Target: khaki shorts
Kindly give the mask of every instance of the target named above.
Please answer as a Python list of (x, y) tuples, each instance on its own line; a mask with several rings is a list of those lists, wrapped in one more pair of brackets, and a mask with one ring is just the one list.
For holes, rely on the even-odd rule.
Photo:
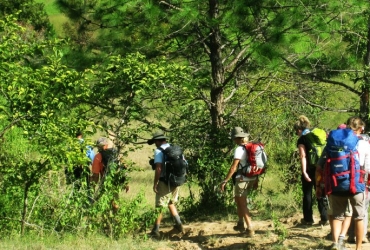
[[(344, 216), (347, 217), (351, 217), (352, 215), (352, 207), (350, 202), (348, 199), (346, 210)], [(327, 211), (327, 215), (331, 216), (332, 214), (333, 216), (333, 208), (332, 201), (331, 199), (332, 195), (330, 195), (329, 194), (328, 199), (330, 205), (328, 210)]]
[(348, 202), (349, 200), (352, 207), (353, 219), (357, 220), (361, 220), (364, 218), (365, 214), (364, 208), (365, 204), (365, 193), (357, 193), (359, 194), (345, 196), (333, 195), (332, 193), (331, 205), (333, 208), (333, 215), (334, 219), (339, 220), (343, 220), (346, 215), (345, 216), (346, 209), (348, 206)]
[(179, 191), (179, 187), (170, 187), (165, 183), (161, 181), (160, 180), (157, 186), (157, 191), (155, 199), (155, 206), (158, 207), (167, 207), (169, 204), (176, 203), (178, 199)]
[(258, 180), (246, 181), (239, 181), (237, 180), (235, 185), (234, 186), (234, 197), (247, 197), (247, 196), (254, 187), (255, 183)]

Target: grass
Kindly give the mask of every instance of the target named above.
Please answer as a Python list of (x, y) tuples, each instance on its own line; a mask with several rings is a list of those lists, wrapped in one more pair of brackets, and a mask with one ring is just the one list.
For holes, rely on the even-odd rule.
[(36, 3), (42, 3), (44, 4), (44, 8), (45, 10), (48, 15), (53, 15), (60, 14), (60, 11), (56, 3), (56, 0), (35, 0)]
[(49, 249), (58, 250), (68, 250), (72, 249), (85, 250), (103, 249), (118, 250), (124, 249), (137, 250), (148, 250), (167, 247), (168, 242), (156, 242), (156, 248), (153, 247), (153, 241), (140, 239), (126, 238), (115, 241), (100, 235), (91, 235), (87, 237), (79, 235), (68, 235), (62, 238), (61, 238), (56, 235), (48, 235), (45, 237), (41, 237), (38, 235), (29, 235), (23, 238), (19, 237), (2, 238), (0, 242), (0, 250), (45, 250)]
[(62, 14), (57, 5), (55, 0), (35, 0), (37, 4), (38, 3), (42, 3), (44, 4), (44, 8), (49, 17), (49, 19), (53, 26), (58, 36), (63, 37), (63, 24), (69, 21), (69, 18), (63, 14)]

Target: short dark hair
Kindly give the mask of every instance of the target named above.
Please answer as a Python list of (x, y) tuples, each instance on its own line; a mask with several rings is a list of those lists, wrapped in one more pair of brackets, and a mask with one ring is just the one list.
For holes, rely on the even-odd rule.
[(80, 131), (77, 131), (75, 135), (76, 137), (84, 135), (82, 133), (82, 131), (78, 130)]

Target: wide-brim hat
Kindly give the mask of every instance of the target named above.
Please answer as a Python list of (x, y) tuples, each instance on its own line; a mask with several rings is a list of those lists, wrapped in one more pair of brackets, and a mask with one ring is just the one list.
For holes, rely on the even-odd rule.
[(249, 133), (244, 132), (244, 130), (240, 127), (234, 127), (231, 132), (231, 139), (240, 138), (242, 138), (249, 137)]
[(148, 144), (151, 145), (156, 141), (154, 140), (160, 140), (167, 139), (167, 137), (165, 136), (163, 131), (157, 131), (153, 134), (152, 138), (147, 141)]

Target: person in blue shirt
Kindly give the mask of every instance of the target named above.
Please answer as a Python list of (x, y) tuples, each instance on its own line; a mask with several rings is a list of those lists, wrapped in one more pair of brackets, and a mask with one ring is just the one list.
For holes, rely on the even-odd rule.
[[(87, 158), (86, 165), (78, 165), (74, 166), (71, 173), (69, 169), (65, 170), (68, 185), (73, 183), (76, 190), (80, 190), (82, 184), (85, 180), (88, 189), (89, 189), (90, 169), (90, 167), (92, 163), (95, 156), (95, 153), (92, 147), (88, 145), (87, 144), (85, 153)], [(79, 143), (83, 144), (84, 142), (83, 135), (81, 131), (77, 131), (79, 132), (76, 132), (76, 137), (79, 142)], [(80, 150), (83, 151), (83, 149)]]

